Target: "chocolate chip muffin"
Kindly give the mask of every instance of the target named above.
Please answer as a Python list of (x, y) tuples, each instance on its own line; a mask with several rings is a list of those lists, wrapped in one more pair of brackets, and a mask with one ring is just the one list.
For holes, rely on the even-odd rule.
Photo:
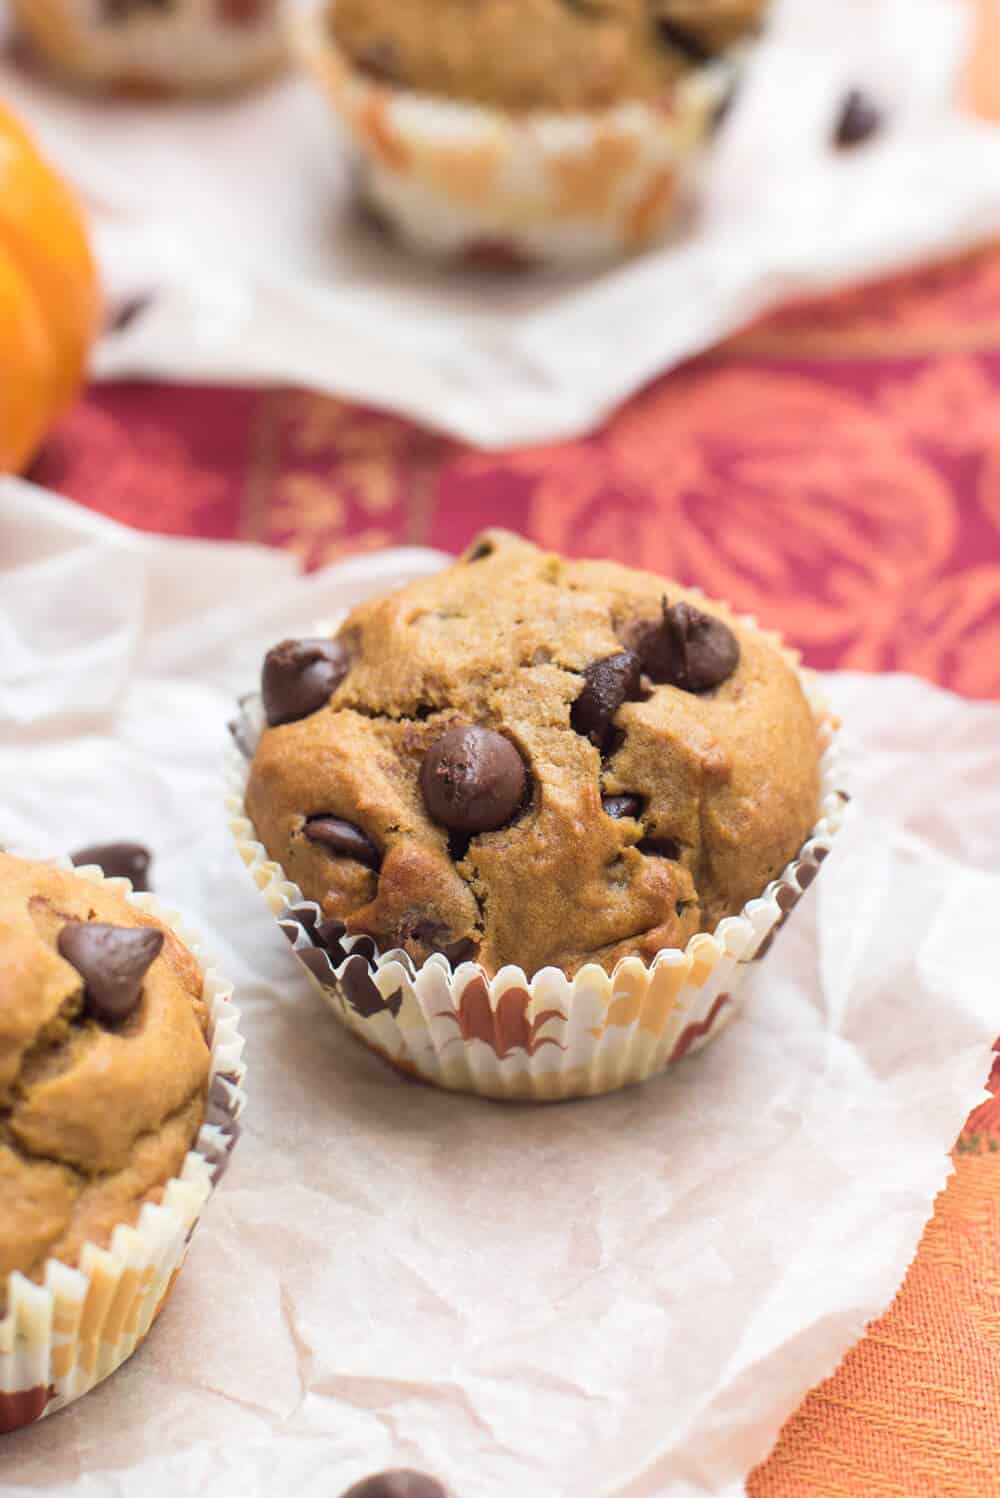
[(549, 966), (571, 975), (592, 962), (610, 972), (624, 956), (648, 961), (664, 948), (681, 948), (762, 893), (803, 845), (818, 817), (820, 744), (812, 711), (788, 658), (763, 634), (678, 584), (612, 563), (563, 560), (505, 532), (485, 532), (449, 570), (353, 610), (334, 639), (284, 640), (265, 659), (261, 689), (267, 721), (250, 768), (244, 804), (267, 853), (320, 909), (331, 937), (367, 935), (383, 952), (401, 947), (417, 965), (439, 952), (453, 964), (475, 959), (491, 976), (510, 963), (530, 976)]
[(11, 0), (11, 11), (33, 49), (49, 68), (73, 84), (142, 96), (232, 89), (275, 71), (285, 61), (286, 51), (279, 0), (85, 0)]
[(656, 98), (693, 64), (700, 64), (751, 31), (762, 17), (765, 0), (520, 0), (516, 5), (504, 0), (420, 0), (336, 0), (329, 14), (333, 37), (361, 71), (394, 86), (516, 110), (600, 110), (623, 101)]
[(698, 165), (732, 96), (744, 41), (755, 32), (768, 0), (517, 0), (314, 0), (291, 14), (297, 48), (358, 150), (360, 184), (375, 221), (423, 253), (508, 269), (535, 263), (590, 264), (636, 252), (660, 238), (690, 203)]
[(70, 872), (0, 853), (0, 954), (4, 969), (0, 1002), (0, 1320), (6, 1307), (8, 1276), (13, 1270), (40, 1282), (49, 1258), (76, 1267), (85, 1244), (107, 1247), (118, 1224), (135, 1224), (145, 1203), (161, 1201), (167, 1182), (178, 1175), (205, 1119), (210, 1067), (209, 1021), (200, 966), (175, 934), (107, 885), (90, 882)]

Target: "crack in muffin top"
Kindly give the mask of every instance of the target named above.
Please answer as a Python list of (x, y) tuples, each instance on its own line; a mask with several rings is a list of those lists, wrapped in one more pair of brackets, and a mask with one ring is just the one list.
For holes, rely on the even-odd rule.
[(797, 853), (818, 817), (820, 753), (816, 725), (796, 672), (767, 639), (718, 606), (665, 579), (612, 563), (563, 560), (503, 531), (486, 532), (447, 571), (353, 610), (337, 635), (337, 681), (325, 702), (306, 696), (297, 720), (284, 715), (296, 683), (287, 676), (316, 666), (286, 641), (270, 653), (264, 677), (268, 718), (251, 765), (245, 804), (266, 849), (339, 930), (371, 936), (383, 951), (401, 946), (418, 964), (434, 951), (477, 958), (490, 974), (511, 963), (532, 974), (547, 965), (571, 974), (591, 960), (610, 970), (626, 954), (649, 960), (663, 947), (681, 947), (759, 894)]
[(595, 110), (638, 99), (653, 99), (666, 92), (677, 77), (752, 32), (762, 19), (768, 0), (332, 0), (330, 24), (334, 37), (357, 68), (387, 85), (514, 110)]
[(0, 1226), (0, 1315), (3, 1311), (7, 1273), (16, 1270), (40, 1280), (49, 1256), (74, 1266), (87, 1240), (106, 1248), (118, 1223), (134, 1224), (145, 1202), (159, 1200), (166, 1182), (179, 1172), (204, 1119), (210, 1064), (207, 1010), (202, 998), (202, 974), (194, 957), (172, 932), (106, 885), (95, 885), (67, 871), (0, 853)]

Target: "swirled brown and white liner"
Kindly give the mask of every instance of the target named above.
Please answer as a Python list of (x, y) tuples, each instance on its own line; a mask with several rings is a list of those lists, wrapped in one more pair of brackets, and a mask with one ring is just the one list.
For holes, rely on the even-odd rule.
[(197, 940), (174, 912), (164, 909), (154, 895), (133, 892), (127, 879), (105, 879), (98, 867), (86, 866), (73, 871), (81, 878), (109, 886), (174, 931), (203, 967), (203, 997), (209, 1013), (211, 1059), (206, 1119), (179, 1175), (166, 1182), (160, 1203), (145, 1203), (135, 1226), (117, 1225), (106, 1248), (87, 1242), (75, 1268), (50, 1258), (41, 1284), (12, 1271), (6, 1283), (6, 1310), (0, 1319), (0, 1435), (63, 1408), (114, 1372), (140, 1344), (167, 1300), (184, 1261), (193, 1231), (239, 1135), (238, 1118), (244, 1105), (242, 1043), (232, 985), (213, 967), (205, 966)]
[(476, 962), (450, 966), (444, 955), (432, 955), (418, 970), (403, 950), (378, 951), (371, 937), (347, 937), (321, 944), (315, 932), (323, 917), (257, 839), (243, 802), (249, 762), (262, 721), (258, 696), (244, 697), (227, 766), (229, 825), (242, 858), (275, 917), (330, 1008), (342, 1023), (398, 1069), (438, 1086), (503, 1099), (557, 1100), (599, 1094), (644, 1080), (706, 1043), (734, 1015), (738, 988), (753, 963), (763, 956), (799, 899), (817, 875), (843, 821), (849, 798), (842, 786), (836, 722), (816, 680), (774, 634), (761, 631), (797, 669), (813, 709), (822, 753), (819, 817), (807, 841), (781, 875), (736, 915), (723, 919), (712, 933), (696, 933), (683, 949), (662, 949), (648, 965), (636, 956), (622, 959), (611, 974), (589, 963), (572, 978), (552, 967), (539, 970), (530, 981), (519, 967), (506, 966), (491, 979)]
[(337, 0), (311, 0), (289, 11), (292, 47), (317, 81), (355, 145), (360, 160), (363, 190), (374, 211), (418, 251), (440, 256), (561, 263), (597, 261), (635, 252), (661, 235), (685, 201), (692, 174), (732, 87), (738, 53), (692, 68), (656, 101), (628, 101), (598, 112), (515, 112), (417, 92), (385, 82), (360, 71), (337, 44), (329, 20)]
[(48, 65), (66, 78), (86, 87), (179, 92), (222, 91), (273, 72), (287, 59), (287, 47), (280, 0), (261, 0), (254, 5), (206, 0), (175, 0), (169, 5), (102, 5), (96, 0), (11, 0), (12, 14)]

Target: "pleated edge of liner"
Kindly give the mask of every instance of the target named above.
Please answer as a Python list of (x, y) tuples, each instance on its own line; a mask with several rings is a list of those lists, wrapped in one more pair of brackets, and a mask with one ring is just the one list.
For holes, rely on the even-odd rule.
[[(324, 918), (317, 903), (307, 899), (277, 861), (270, 859), (243, 804), (253, 751), (245, 738), (242, 751), (237, 737), (244, 728), (254, 743), (263, 723), (259, 692), (250, 692), (239, 699), (240, 716), (233, 725), (224, 767), (228, 824), (241, 858), (297, 955), (308, 949), (328, 968), (328, 976), (303, 963), (312, 981), (324, 989), (324, 996), (342, 992), (341, 981), (352, 958), (362, 957), (373, 980), (383, 974), (391, 987), (397, 976), (393, 965), (411, 985), (432, 964), (442, 970), (456, 1009), (469, 984), (477, 979), (485, 983), (493, 1011), (504, 993), (515, 987), (526, 990), (534, 1004), (538, 982), (555, 972), (569, 985), (569, 1003), (578, 982), (607, 981), (612, 1002), (619, 974), (641, 971), (650, 983), (660, 966), (688, 964), (689, 968), (711, 955), (710, 973), (723, 958), (731, 958), (744, 968), (763, 954), (771, 939), (815, 878), (847, 816), (850, 796), (843, 784), (840, 723), (830, 706), (817, 673), (801, 665), (800, 653), (787, 646), (779, 632), (760, 628), (754, 616), (737, 614), (721, 605), (740, 626), (754, 631), (779, 654), (798, 676), (812, 711), (821, 748), (819, 816), (802, 847), (763, 892), (746, 903), (738, 915), (723, 917), (712, 933), (696, 932), (683, 948), (662, 948), (648, 964), (635, 956), (621, 957), (610, 974), (598, 964), (587, 964), (570, 980), (559, 969), (542, 968), (530, 980), (517, 965), (506, 965), (491, 979), (479, 963), (463, 963), (454, 968), (443, 954), (433, 954), (418, 967), (404, 950), (396, 948), (380, 953), (370, 937), (342, 937), (339, 942), (349, 955), (337, 965), (313, 940), (308, 927), (294, 912), (298, 909), (309, 913), (311, 925)], [(688, 1049), (693, 1050), (718, 1028), (714, 1026)], [(706, 597), (700, 587), (685, 590), (694, 597)], [(326, 633), (327, 623), (316, 628)]]
[[(114, 1228), (107, 1249), (89, 1241), (82, 1247), (77, 1268), (49, 1257), (41, 1284), (14, 1270), (7, 1275), (7, 1308), (0, 1320), (0, 1368), (24, 1340), (38, 1341), (40, 1327), (56, 1328), (56, 1302), (83, 1306), (96, 1271), (111, 1281), (120, 1281), (127, 1270), (138, 1271), (156, 1264), (168, 1243), (178, 1238), (183, 1245), (175, 1269), (183, 1262), (184, 1250), (237, 1142), (239, 1118), (245, 1106), (243, 1047), (239, 1009), (233, 1001), (234, 985), (207, 959), (201, 942), (179, 913), (164, 906), (154, 893), (134, 891), (128, 878), (106, 878), (96, 864), (74, 868), (67, 857), (47, 861), (93, 884), (104, 884), (168, 928), (192, 952), (202, 974), (202, 998), (208, 1010), (211, 1028), (210, 1072), (206, 1107), (221, 1110), (233, 1127), (204, 1121), (179, 1173), (165, 1182), (161, 1203), (145, 1202), (135, 1225), (120, 1223)], [(0, 1380), (0, 1398), (35, 1388), (35, 1383), (10, 1382), (10, 1375)], [(47, 1398), (41, 1414), (47, 1414), (72, 1402), (74, 1396)], [(131, 1349), (100, 1377), (109, 1375), (129, 1357)]]

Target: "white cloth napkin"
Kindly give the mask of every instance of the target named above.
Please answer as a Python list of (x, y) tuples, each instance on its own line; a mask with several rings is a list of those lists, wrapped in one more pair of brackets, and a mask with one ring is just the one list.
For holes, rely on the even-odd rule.
[[(772, 28), (760, 47), (706, 182), (700, 215), (672, 245), (602, 274), (493, 276), (422, 264), (364, 226), (355, 208), (350, 159), (324, 102), (310, 83), (297, 79), (242, 100), (166, 107), (80, 100), (30, 80), (0, 63), (0, 95), (22, 110), (89, 201), (105, 278), (116, 303), (148, 295), (148, 307), (98, 349), (96, 373), (238, 383), (289, 381), (395, 409), (488, 448), (570, 436), (590, 427), (645, 381), (787, 296), (877, 273), (989, 237), (1000, 229), (1000, 132), (958, 113), (956, 76), (967, 42), (964, 0), (776, 0)], [(833, 153), (828, 142), (845, 94), (860, 85), (884, 108), (888, 123), (881, 137), (849, 153)]]
[(549, 1107), (502, 1106), (406, 1083), (341, 1030), (311, 990), (227, 840), (219, 771), (234, 694), (252, 685), (264, 647), (371, 593), (440, 566), (438, 555), (409, 549), (373, 555), (300, 580), (287, 557), (258, 548), (143, 537), (11, 480), (0, 481), (0, 845), (48, 855), (98, 840), (139, 837), (154, 849), (157, 892), (183, 909), (238, 987), (249, 1060), (244, 1138), (200, 1229), (168, 1310), (132, 1363), (67, 1411), (0, 1442), (2, 1491), (94, 1497), (333, 1498), (364, 1473), (395, 1464), (436, 1471), (461, 1498), (734, 1498), (808, 1388), (827, 1374), (895, 1291), (949, 1169), (948, 1151), (982, 1087), (999, 1027), (1000, 707), (968, 704), (909, 677), (832, 676), (827, 685), (847, 724), (855, 819), (751, 984), (745, 1009), (719, 1040), (663, 1078), (604, 1099)]

